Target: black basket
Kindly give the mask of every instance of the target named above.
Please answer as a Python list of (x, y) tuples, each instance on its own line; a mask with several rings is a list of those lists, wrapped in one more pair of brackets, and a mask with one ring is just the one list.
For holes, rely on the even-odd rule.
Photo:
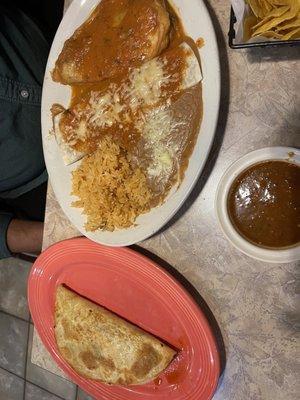
[(229, 38), (229, 44), (230, 48), (235, 49), (251, 48), (256, 47), (262, 47), (289, 46), (295, 46), (300, 45), (300, 39), (281, 41), (283, 40), (269, 41), (260, 42), (242, 43), (234, 43), (235, 35), (235, 30), (234, 26), (237, 20), (234, 11), (232, 7), (231, 6), (230, 25), (230, 29), (228, 34)]

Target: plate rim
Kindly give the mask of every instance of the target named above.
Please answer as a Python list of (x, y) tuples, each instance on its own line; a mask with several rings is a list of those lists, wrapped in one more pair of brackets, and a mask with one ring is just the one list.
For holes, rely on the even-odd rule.
[[(189, 165), (185, 173), (185, 176), (180, 186), (182, 186), (187, 177), (190, 165), (191, 159), (196, 156), (197, 146), (203, 135), (203, 123), (206, 118), (212, 120), (212, 125), (210, 137), (205, 138), (204, 149), (199, 157), (200, 161), (196, 171), (188, 181), (187, 190), (180, 195), (179, 199), (174, 201), (175, 205), (170, 209), (159, 214), (159, 218), (152, 219), (159, 219), (159, 223), (155, 222), (150, 227), (143, 223), (143, 232), (132, 232), (131, 228), (114, 231), (114, 239), (106, 239), (101, 236), (107, 233), (100, 230), (93, 232), (88, 232), (77, 223), (76, 219), (69, 211), (71, 200), (71, 195), (69, 195), (68, 206), (60, 199), (59, 190), (56, 180), (56, 174), (52, 169), (50, 160), (48, 160), (48, 132), (46, 128), (49, 110), (45, 109), (48, 87), (48, 82), (51, 70), (52, 54), (53, 48), (59, 39), (58, 33), (63, 27), (65, 22), (73, 13), (80, 6), (81, 0), (73, 0), (62, 21), (59, 27), (51, 48), (47, 64), (44, 80), (42, 99), (42, 131), (44, 155), (48, 173), (56, 198), (68, 220), (85, 236), (98, 243), (115, 247), (129, 246), (145, 240), (161, 230), (174, 216), (181, 208), (190, 195), (201, 175), (209, 157), (214, 140), (218, 123), (221, 98), (221, 84), (220, 55), (215, 31), (211, 16), (205, 3), (203, 0), (193, 0), (197, 3), (201, 4), (205, 14), (204, 18), (209, 26), (210, 49), (214, 54), (215, 81), (213, 98), (214, 108), (214, 115), (208, 117), (206, 107), (205, 99), (203, 97), (203, 116), (196, 143), (192, 154), (189, 160)], [(162, 205), (152, 209), (141, 217), (145, 216), (155, 210), (159, 212), (160, 207), (169, 202), (169, 198), (177, 194), (177, 188), (173, 194), (172, 190)], [(205, 75), (202, 84), (202, 97), (204, 92)], [(170, 1), (178, 8), (176, 1), (172, 0)], [(118, 235), (119, 231), (125, 237), (120, 238)], [(203, 58), (200, 51), (203, 66)], [(82, 212), (77, 208), (78, 213)]]
[[(43, 279), (43, 275), (40, 273), (43, 267), (38, 265), (41, 259), (47, 259), (48, 253), (50, 258), (53, 257), (53, 251), (55, 252), (56, 248), (60, 248), (66, 244), (71, 245), (81, 243), (86, 246), (86, 251), (94, 251), (99, 246), (104, 253), (106, 247), (110, 252), (107, 257), (111, 257), (111, 253), (123, 255), (126, 253), (134, 256), (135, 258), (144, 260), (155, 271), (162, 275), (185, 299), (185, 303), (195, 314), (202, 328), (203, 333), (206, 338), (206, 347), (213, 356), (213, 366), (211, 366), (212, 376), (210, 388), (211, 397), (206, 397), (207, 400), (213, 396), (217, 388), (221, 373), (221, 357), (216, 336), (208, 319), (205, 313), (187, 289), (168, 271), (150, 258), (130, 248), (125, 247), (119, 248), (115, 248), (100, 245), (83, 237), (79, 238), (67, 239), (56, 243), (46, 249), (36, 261), (32, 267), (30, 273), (28, 280), (28, 287), (27, 291), (29, 308), (31, 312), (33, 322), (42, 342), (45, 346), (52, 357), (58, 365), (75, 384), (79, 384), (73, 376), (69, 374), (69, 369), (77, 374), (68, 363), (65, 362), (59, 354), (57, 349), (51, 345), (44, 333), (46, 327), (43, 327), (43, 322), (37, 319), (35, 303), (38, 295), (34, 289), (38, 281)], [(86, 381), (87, 380), (79, 375), (80, 380)], [(39, 267), (38, 274), (35, 266)], [(94, 397), (96, 393), (91, 393)], [(64, 364), (68, 366), (67, 370)], [(84, 390), (88, 391), (85, 386)]]

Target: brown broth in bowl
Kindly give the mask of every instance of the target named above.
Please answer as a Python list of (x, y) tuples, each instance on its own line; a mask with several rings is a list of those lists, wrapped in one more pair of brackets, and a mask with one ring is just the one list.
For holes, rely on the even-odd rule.
[(229, 192), (227, 202), (227, 207), (230, 219), (236, 230), (246, 239), (256, 245), (266, 248), (275, 248), (277, 249), (291, 247), (295, 246), (300, 243), (300, 167), (293, 163), (285, 161), (276, 160), (272, 161), (267, 161), (256, 164), (243, 171), (235, 180), (232, 185)]

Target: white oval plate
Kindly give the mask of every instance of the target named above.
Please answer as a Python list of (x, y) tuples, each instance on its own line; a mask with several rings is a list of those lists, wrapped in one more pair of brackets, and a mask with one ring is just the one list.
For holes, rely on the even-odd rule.
[(230, 220), (227, 209), (227, 197), (231, 186), (236, 177), (243, 171), (252, 165), (262, 161), (271, 160), (288, 160), (296, 163), (300, 166), (300, 153), (299, 149), (286, 147), (270, 147), (253, 151), (247, 154), (238, 160), (228, 168), (221, 179), (216, 193), (215, 208), (217, 214), (217, 218), (223, 232), (229, 241), (237, 248), (245, 254), (255, 259), (262, 261), (273, 263), (286, 263), (300, 260), (300, 246), (279, 250), (274, 250), (258, 247), (244, 239), (234, 228)]
[(173, 190), (167, 198), (164, 204), (139, 217), (136, 221), (137, 225), (127, 229), (110, 232), (105, 231), (87, 232), (84, 227), (86, 219), (79, 209), (71, 207), (71, 203), (76, 199), (70, 195), (71, 189), (71, 172), (76, 168), (77, 164), (70, 166), (65, 166), (54, 136), (49, 135), (52, 125), (50, 110), (53, 103), (59, 103), (68, 108), (70, 97), (70, 88), (52, 81), (50, 73), (66, 39), (72, 35), (75, 29), (85, 21), (94, 7), (98, 4), (100, 0), (74, 0), (65, 15), (57, 31), (50, 53), (46, 69), (43, 89), (42, 106), (42, 125), (43, 145), (46, 164), (52, 186), (59, 204), (69, 219), (82, 234), (99, 243), (112, 246), (127, 246), (141, 241), (149, 237), (161, 229), (179, 209), (187, 198), (199, 177), (207, 159), (213, 140), (217, 123), (220, 98), (220, 69), (218, 49), (214, 28), (207, 9), (202, 0), (173, 0), (172, 2), (182, 19), (187, 34), (195, 40), (200, 37), (204, 38), (205, 45), (200, 51), (203, 76), (203, 95), (204, 115), (197, 142), (189, 163), (184, 179), (178, 190)]

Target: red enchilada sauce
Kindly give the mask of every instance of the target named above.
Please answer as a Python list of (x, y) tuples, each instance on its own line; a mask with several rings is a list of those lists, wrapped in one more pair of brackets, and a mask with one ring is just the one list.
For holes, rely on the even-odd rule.
[(247, 169), (238, 176), (233, 183), (229, 192), (227, 205), (229, 216), (234, 227), (245, 239), (261, 247), (268, 248), (282, 248), (295, 246), (300, 243), (300, 166), (289, 162), (276, 160), (277, 161), (268, 161), (256, 164)]

